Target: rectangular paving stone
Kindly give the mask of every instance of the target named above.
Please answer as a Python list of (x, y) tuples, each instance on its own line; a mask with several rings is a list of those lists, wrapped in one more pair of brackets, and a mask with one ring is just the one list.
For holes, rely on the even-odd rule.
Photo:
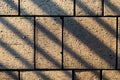
[(18, 15), (18, 0), (0, 0), (0, 15)]
[(95, 15), (93, 16), (97, 15), (101, 15), (102, 13), (102, 0), (76, 0), (76, 16), (79, 16), (86, 15), (92, 16)]
[(104, 15), (107, 16), (119, 16), (120, 14), (120, 7), (119, 3), (120, 5), (120, 0), (104, 0)]
[(118, 18), (118, 67), (120, 70), (120, 18)]
[(21, 14), (24, 15), (73, 15), (73, 1), (69, 0), (31, 0), (33, 1), (29, 0), (20, 0), (21, 2)]
[(16, 71), (1, 71), (0, 74), (0, 80), (18, 80), (18, 72)]
[(4, 64), (4, 67), (1, 67), (0, 65), (0, 69), (25, 69), (29, 68), (29, 69), (33, 68), (34, 52), (33, 48), (34, 46), (33, 35), (34, 37), (34, 27), (32, 21), (33, 23), (33, 18), (27, 17), (26, 18), (22, 17), (0, 17), (0, 54), (1, 52), (0, 57), (0, 61), (3, 66)]
[[(61, 68), (62, 55), (61, 54), (62, 49), (61, 47), (62, 43), (61, 39), (62, 41), (62, 25), (61, 27), (62, 20), (58, 17), (37, 17), (36, 20), (36, 41), (37, 47), (36, 62), (36, 67), (41, 69), (44, 68), (50, 69), (53, 68)], [(58, 21), (59, 23), (56, 22)]]
[[(84, 17), (65, 17), (64, 20), (64, 39), (63, 43), (64, 41), (64, 68), (85, 69), (108, 69), (115, 68), (116, 58), (116, 18), (112, 17), (88, 17), (90, 18)], [(114, 31), (114, 34), (111, 34), (113, 33)], [(112, 30), (112, 33), (111, 32)]]
[(59, 71), (27, 71), (29, 72), (25, 71), (20, 73), (20, 76), (21, 80), (72, 80), (72, 72), (70, 71), (61, 71), (57, 70)]
[(75, 80), (100, 80), (100, 75), (99, 71), (95, 70), (89, 71), (91, 70), (78, 70), (74, 72), (76, 73), (75, 74), (74, 77), (75, 75)]
[[(103, 70), (102, 72), (102, 76), (105, 76), (107, 80), (120, 80), (120, 71), (118, 70)], [(103, 78), (103, 80), (104, 80), (104, 79)]]

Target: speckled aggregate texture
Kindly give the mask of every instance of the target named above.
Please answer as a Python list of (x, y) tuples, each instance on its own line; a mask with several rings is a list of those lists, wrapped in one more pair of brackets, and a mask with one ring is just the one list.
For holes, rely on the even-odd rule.
[[(93, 16), (97, 15), (101, 15), (102, 13), (102, 5), (101, 7), (102, 3), (102, 0), (76, 0), (76, 14), (77, 16), (84, 15), (93, 15)], [(90, 9), (87, 9), (88, 8)]]
[(119, 72), (120, 66), (120, 0), (0, 0), (0, 80), (120, 80), (120, 70)]
[(100, 80), (100, 75), (99, 71), (95, 70), (96, 71), (90, 71), (88, 70), (84, 71), (86, 70), (77, 71), (79, 70), (75, 71), (75, 80)]
[(120, 0), (104, 0), (104, 15), (107, 16), (111, 16), (109, 15), (114, 16), (120, 15), (120, 7), (119, 3), (120, 5)]
[(104, 28), (105, 24), (104, 27), (95, 21), (99, 19), (107, 23), (111, 26), (112, 29), (116, 30), (116, 18), (105, 17), (99, 18), (100, 17), (94, 18), (82, 18), (78, 17), (72, 18), (68, 17), (64, 19), (64, 24), (65, 22), (64, 29), (64, 44), (66, 44), (77, 56), (72, 56), (70, 52), (66, 51), (65, 47), (64, 50), (64, 67), (67, 68), (77, 68), (81, 69), (85, 68), (90, 69), (90, 67), (86, 64), (82, 62), (79, 58), (83, 59), (84, 60), (89, 63), (92, 67), (91, 68), (103, 69), (107, 68), (105, 69), (115, 68), (115, 61), (116, 57), (115, 54), (116, 48), (116, 44), (115, 46), (116, 41), (115, 37), (112, 35), (106, 30)]
[(6, 66), (7, 67), (4, 67), (0, 66), (0, 69), (23, 69), (28, 68), (32, 69), (33, 67), (33, 54), (34, 56), (33, 49), (34, 45), (33, 44), (34, 40), (33, 42), (33, 30), (34, 28), (32, 23), (30, 22), (33, 22), (33, 18), (28, 17), (30, 18), (25, 17), (27, 18), (21, 17), (0, 17), (0, 45), (0, 63)]
[(30, 71), (31, 72), (21, 72), (21, 79), (25, 80), (29, 80), (27, 79), (32, 80), (72, 80), (72, 78), (71, 71), (61, 71), (57, 70), (59, 71), (38, 71), (34, 72)]
[[(17, 12), (18, 8), (18, 0), (0, 0), (0, 15), (18, 15), (18, 10)], [(16, 5), (11, 5), (14, 4)]]
[(73, 15), (73, 1), (71, 0), (21, 0), (21, 6), (22, 10), (21, 8), (21, 14), (24, 15), (29, 15), (27, 14), (32, 15)]
[[(36, 42), (39, 50), (37, 50), (36, 58), (36, 62), (37, 68), (48, 68), (46, 69), (50, 68), (48, 69), (55, 68), (61, 68), (61, 64), (62, 58), (61, 59), (62, 53), (61, 55), (62, 47), (62, 41), (61, 43), (62, 37), (62, 26), (61, 26), (62, 22), (60, 18), (59, 17), (55, 17), (54, 16), (55, 22), (51, 16), (51, 18), (49, 17), (37, 17), (36, 20), (37, 21), (36, 24)], [(55, 21), (59, 21), (61, 24), (59, 24)], [(50, 36), (53, 35), (55, 36)], [(50, 59), (52, 58), (53, 60)], [(48, 33), (49, 31), (49, 35)], [(41, 49), (43, 50), (40, 50)]]
[(119, 80), (120, 78), (120, 71), (118, 70), (103, 70), (103, 72), (102, 72), (105, 77), (106, 75), (106, 79), (111, 80)]
[(16, 71), (1, 71), (0, 74), (0, 80), (18, 80), (18, 72)]

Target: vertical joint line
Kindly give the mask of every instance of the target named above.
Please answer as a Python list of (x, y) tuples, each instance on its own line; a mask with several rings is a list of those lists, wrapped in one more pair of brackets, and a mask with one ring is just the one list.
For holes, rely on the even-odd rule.
[(18, 0), (18, 14), (20, 17), (20, 0)]
[(119, 40), (118, 35), (118, 17), (116, 17), (116, 69), (118, 69), (118, 38)]
[(34, 15), (34, 69), (36, 69), (36, 19)]
[(18, 72), (18, 80), (20, 80), (20, 69)]
[(74, 6), (74, 11), (73, 15), (76, 16), (76, 0), (74, 0), (74, 4), (73, 8)]
[(104, 80), (102, 78), (102, 70), (100, 70), (100, 80)]
[(104, 16), (104, 0), (102, 0), (102, 16)]
[(75, 75), (76, 77), (75, 73), (74, 69), (73, 71), (72, 69), (72, 80), (75, 80)]
[(62, 70), (64, 68), (63, 64), (64, 66), (63, 62), (64, 64), (63, 55), (63, 51), (64, 47), (63, 40), (63, 31), (64, 27), (63, 29), (64, 25), (64, 17), (60, 17), (60, 18), (62, 21), (62, 53), (61, 51), (62, 59)]

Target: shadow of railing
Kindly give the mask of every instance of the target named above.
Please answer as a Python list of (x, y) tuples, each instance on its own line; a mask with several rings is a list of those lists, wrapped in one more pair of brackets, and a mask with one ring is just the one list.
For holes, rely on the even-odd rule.
[[(73, 21), (77, 23), (77, 24), (81, 26), (81, 29), (83, 29), (83, 31), (88, 33), (89, 34), (90, 33), (90, 36), (92, 36), (93, 40), (94, 39), (95, 42), (97, 39), (97, 42), (111, 53), (112, 52), (113, 53), (115, 53), (111, 50), (106, 46), (104, 46), (106, 45), (101, 42), (100, 41), (88, 31), (86, 29), (82, 28), (83, 26), (79, 24), (74, 20), (71, 18), (72, 20)], [(78, 38), (81, 42), (82, 40), (84, 44), (85, 44), (90, 48), (94, 50), (94, 47), (92, 47), (92, 44), (88, 44), (85, 42), (87, 40), (86, 38), (85, 41), (84, 41), (84, 37), (83, 39), (79, 38)], [(67, 28), (73, 35), (77, 37), (77, 34), (72, 31), (71, 30)], [(101, 55), (96, 49), (95, 51), (97, 55), (97, 51), (99, 55), (101, 58), (102, 58), (104, 59), (105, 57), (103, 58), (103, 55), (102, 57)], [(109, 59), (105, 59), (108, 63), (111, 61)], [(74, 55), (78, 56), (77, 54), (70, 53), (72, 54), (70, 55), (73, 55), (76, 56)], [(86, 62), (89, 66), (91, 64), (89, 64), (84, 60), (82, 61)], [(78, 59), (79, 60), (83, 60), (79, 57)], [(115, 55), (113, 54), (109, 54), (112, 55), (115, 57)], [(114, 34), (113, 30), (112, 33), (113, 34)], [(68, 52), (72, 52), (74, 51), (70, 51)], [(54, 4), (54, 2), (51, 3)], [(109, 30), (108, 30), (108, 31), (112, 32)], [(66, 47), (65, 44), (64, 47)], [(52, 36), (54, 37), (53, 34)], [(10, 3), (9, 5), (11, 5)], [(68, 49), (70, 49), (69, 47)], [(34, 1), (34, 3), (35, 3), (35, 2)], [(46, 12), (47, 12), (47, 11), (46, 10)], [(59, 23), (59, 22), (58, 21), (58, 23)], [(112, 29), (111, 28), (111, 30), (112, 30)], [(84, 63), (83, 62), (83, 64), (84, 64)], [(110, 63), (110, 65), (111, 65), (111, 64)], [(113, 67), (114, 67), (114, 66), (113, 65)], [(88, 68), (89, 68), (89, 67), (88, 66)], [(93, 68), (93, 67), (92, 66), (92, 68)], [(91, 38), (91, 37), (90, 37), (90, 38)]]
[[(24, 38), (26, 39), (23, 39), (23, 35), (24, 36), (27, 36), (25, 35), (18, 30), (11, 24), (3, 18), (0, 19), (0, 20), (2, 23), (2, 24), (6, 25), (4, 26), (10, 30), (24, 41), (31, 47), (34, 49), (34, 46), (32, 44), (34, 43), (27, 37)], [(18, 56), (22, 59), (19, 60), (26, 65), (26, 66), (31, 68), (32, 69), (30, 66), (32, 65), (28, 62), (27, 63), (27, 59), (26, 61), (22, 56), (20, 56), (18, 52), (11, 48), (10, 49), (10, 45), (9, 47), (5, 42), (1, 41), (1, 46), (7, 50), (9, 51), (7, 52), (9, 52), (14, 56)], [(58, 62), (53, 59), (55, 58), (53, 58), (49, 55), (42, 49), (38, 46), (36, 46), (36, 50), (41, 53), (42, 53), (43, 56), (50, 61), (52, 62), (50, 63), (52, 63), (58, 67), (62, 66), (58, 63)], [(71, 77), (71, 74), (68, 72), (64, 72), (68, 75), (67, 76)], [(7, 22), (7, 26), (6, 24)], [(38, 73), (37, 75), (39, 75)], [(27, 19), (28, 21), (28, 18)], [(14, 53), (14, 54), (13, 55), (13, 53)]]
[[(109, 1), (110, 0), (104, 0), (104, 3), (108, 8), (109, 6), (109, 10), (110, 8), (116, 15), (120, 15), (120, 9)], [(116, 1), (116, 3), (117, 3), (117, 2)], [(112, 14), (111, 13), (111, 15), (112, 15)]]
[[(10, 77), (15, 80), (18, 80), (18, 74), (17, 76), (14, 72), (13, 74), (14, 71), (0, 71), (0, 72), (4, 72)], [(6, 68), (6, 69), (8, 68), (4, 65), (0, 63), (0, 68)]]

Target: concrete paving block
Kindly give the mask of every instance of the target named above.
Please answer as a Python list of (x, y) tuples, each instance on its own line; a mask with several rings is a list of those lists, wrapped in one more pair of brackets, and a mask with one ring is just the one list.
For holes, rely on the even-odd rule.
[(18, 72), (16, 71), (1, 71), (0, 74), (0, 80), (18, 80)]
[(75, 74), (74, 77), (75, 75), (75, 80), (100, 80), (100, 75), (99, 71), (95, 70), (89, 71), (91, 70), (80, 70), (82, 71), (78, 70), (76, 72), (75, 70)]
[[(0, 0), (0, 15), (18, 15), (18, 0)], [(13, 3), (13, 4), (12, 3)], [(14, 4), (14, 5), (13, 5)]]
[(21, 14), (24, 15), (29, 15), (27, 14), (32, 15), (73, 15), (73, 1), (69, 0), (21, 0)]
[[(1, 32), (0, 37), (1, 35), (0, 40), (0, 53), (1, 51), (0, 60), (1, 64), (5, 65), (8, 69), (18, 69), (33, 68), (34, 53), (33, 46), (34, 48), (34, 43), (33, 39), (34, 35), (34, 27), (32, 23), (33, 22), (33, 18), (27, 17), (26, 18), (20, 17), (1, 17), (0, 20), (1, 24), (0, 22), (0, 34)], [(2, 68), (0, 69), (7, 69), (4, 67)]]
[(120, 0), (104, 0), (104, 15), (106, 16), (110, 16), (108, 15), (112, 16), (115, 16), (120, 15)]
[[(64, 68), (87, 69), (108, 69), (115, 68), (116, 58), (116, 18), (110, 17), (95, 17), (97, 18), (91, 17), (71, 17), (65, 17), (64, 20), (64, 40)], [(111, 31), (115, 31), (115, 33), (113, 34), (111, 34)]]
[(70, 71), (61, 71), (57, 70), (59, 71), (30, 71), (26, 72), (28, 71), (24, 72), (26, 71), (20, 73), (20, 76), (22, 80), (72, 80), (72, 72)]
[(76, 0), (76, 14), (77, 16), (86, 15), (91, 15), (89, 16), (93, 15), (91, 16), (96, 15), (101, 15), (102, 13), (102, 0)]
[(120, 70), (120, 18), (118, 18), (118, 67)]
[[(62, 49), (61, 47), (62, 43), (61, 39), (62, 41), (62, 28), (61, 24), (62, 22), (60, 18), (58, 17), (37, 17), (36, 20), (37, 21), (36, 24), (36, 43), (39, 48), (38, 48), (36, 56), (36, 67), (39, 68), (48, 68), (46, 69), (50, 68), (48, 69), (55, 68), (60, 68), (61, 66), (62, 57), (61, 53)], [(56, 21), (60, 22), (60, 24), (56, 22)]]
[[(103, 70), (102, 72), (102, 76), (105, 76), (107, 80), (120, 80), (120, 71), (118, 70)], [(104, 79), (103, 78), (103, 80), (104, 80)]]

